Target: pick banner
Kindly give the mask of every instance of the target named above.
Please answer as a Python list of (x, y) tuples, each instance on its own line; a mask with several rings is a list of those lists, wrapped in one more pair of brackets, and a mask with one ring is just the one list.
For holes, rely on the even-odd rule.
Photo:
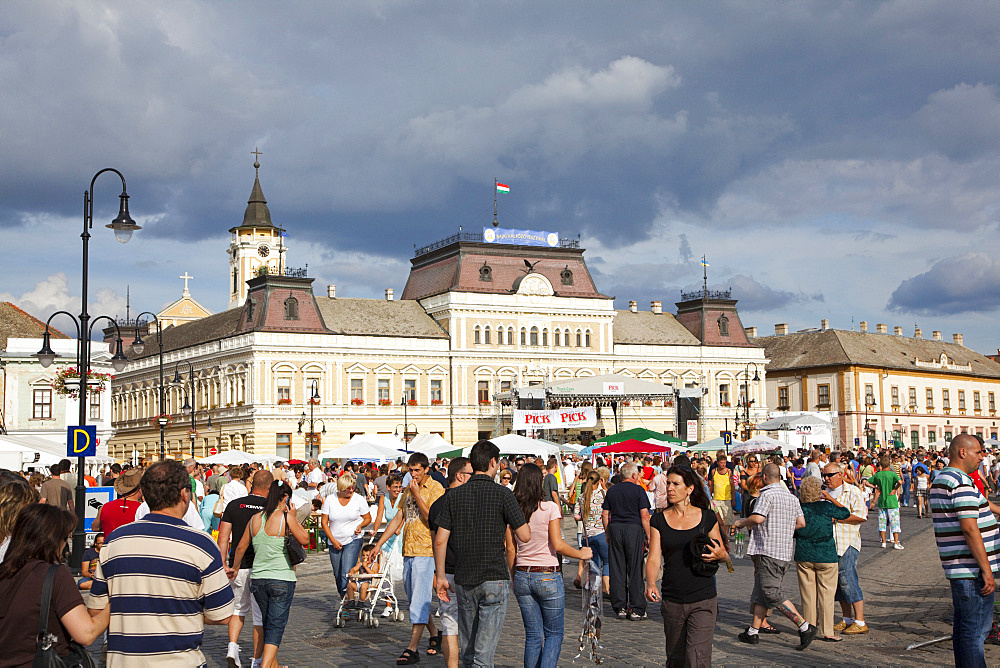
[(597, 423), (595, 406), (566, 408), (551, 410), (514, 410), (513, 430), (561, 429), (572, 428), (595, 427)]

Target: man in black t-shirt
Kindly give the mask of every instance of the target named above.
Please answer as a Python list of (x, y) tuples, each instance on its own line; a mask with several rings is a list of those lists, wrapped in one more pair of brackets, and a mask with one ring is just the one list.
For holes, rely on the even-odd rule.
[(272, 474), (264, 469), (254, 473), (250, 495), (232, 501), (227, 505), (220, 521), (218, 543), (228, 575), (234, 569), (239, 571), (231, 581), (235, 602), (234, 612), (229, 622), (229, 644), (227, 654), (228, 665), (240, 665), (238, 639), (248, 612), (252, 612), (254, 659), (261, 659), (264, 642), (261, 613), (250, 591), (250, 576), (254, 558), (253, 544), (248, 547), (240, 564), (233, 563), (236, 550), (252, 517), (263, 510), (269, 489), (274, 479)]
[(649, 542), (650, 528), (649, 497), (639, 484), (640, 475), (638, 466), (632, 462), (627, 462), (619, 469), (623, 481), (608, 488), (602, 508), (602, 521), (606, 531), (609, 551), (610, 585), (610, 596), (612, 607), (619, 618), (637, 620), (646, 618), (646, 603), (643, 580), (643, 559), (644, 545)]

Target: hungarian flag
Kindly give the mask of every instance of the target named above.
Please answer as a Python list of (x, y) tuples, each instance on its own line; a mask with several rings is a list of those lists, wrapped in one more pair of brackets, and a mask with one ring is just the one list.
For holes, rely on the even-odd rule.
[(496, 188), (497, 192), (504, 193), (509, 193), (510, 189), (507, 185), (497, 182), (496, 184)]

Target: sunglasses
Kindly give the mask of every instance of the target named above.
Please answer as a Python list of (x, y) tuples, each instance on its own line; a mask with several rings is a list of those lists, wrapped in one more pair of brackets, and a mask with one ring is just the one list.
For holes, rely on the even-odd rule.
[(821, 474), (823, 478), (831, 478), (842, 474), (839, 472), (835, 473), (823, 473)]

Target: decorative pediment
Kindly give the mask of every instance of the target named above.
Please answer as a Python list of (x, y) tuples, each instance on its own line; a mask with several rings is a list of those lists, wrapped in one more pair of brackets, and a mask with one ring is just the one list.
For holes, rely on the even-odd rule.
[(367, 374), (371, 372), (369, 368), (360, 363), (355, 363), (346, 369), (346, 373), (357, 374)]
[(444, 375), (448, 372), (445, 368), (439, 365), (435, 365), (425, 372), (429, 375)]
[(535, 296), (550, 296), (554, 294), (554, 290), (551, 284), (547, 278), (541, 274), (537, 273), (531, 273), (520, 278), (516, 288), (516, 294)]
[(554, 371), (553, 376), (556, 378), (570, 378), (574, 375), (572, 370), (567, 368), (561, 368)]
[(375, 369), (373, 373), (380, 375), (393, 375), (397, 373), (396, 369), (386, 364), (382, 364)]
[(411, 364), (402, 369), (401, 373), (408, 375), (419, 375), (425, 372), (416, 366)]
[(657, 376), (653, 371), (647, 368), (638, 374), (637, 375), (638, 378), (648, 379), (651, 380), (655, 380)]
[(475, 369), (473, 373), (478, 376), (481, 375), (487, 375), (491, 376), (495, 374), (494, 368), (487, 366), (482, 366)]

